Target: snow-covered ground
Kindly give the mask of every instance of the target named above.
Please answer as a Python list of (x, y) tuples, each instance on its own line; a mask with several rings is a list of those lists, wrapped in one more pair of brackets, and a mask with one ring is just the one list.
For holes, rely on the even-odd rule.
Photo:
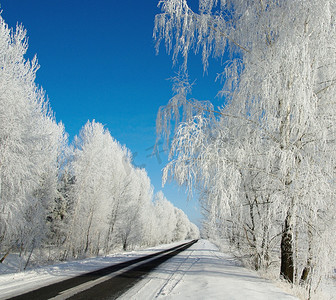
[[(182, 243), (178, 242), (167, 245), (163, 245), (151, 248), (111, 255), (103, 257), (89, 258), (87, 259), (60, 263), (53, 265), (46, 266), (22, 272), (14, 273), (8, 273), (10, 268), (4, 264), (0, 270), (0, 299), (6, 299), (22, 293), (30, 291), (38, 288), (44, 286), (89, 272), (115, 264), (120, 263), (143, 256), (158, 252), (175, 246)], [(13, 270), (17, 267), (12, 259), (9, 264)]]
[(219, 252), (218, 248), (207, 240), (200, 240), (200, 241), (162, 265), (148, 276), (123, 295), (120, 299), (152, 299), (156, 298), (177, 299), (260, 299), (298, 299), (286, 293), (269, 281), (261, 278), (254, 272), (242, 267), (232, 256)]
[[(268, 280), (260, 278), (257, 273), (240, 266), (239, 262), (230, 255), (220, 252), (217, 247), (207, 240), (200, 240), (188, 249), (166, 262), (124, 294), (120, 299), (152, 299), (156, 298), (179, 299), (298, 299), (288, 294), (274, 283)], [(105, 257), (93, 258), (43, 267), (25, 272), (0, 275), (0, 299), (5, 299), (18, 294), (24, 292), (94, 270), (173, 247), (180, 243), (174, 243), (153, 248), (117, 254)]]

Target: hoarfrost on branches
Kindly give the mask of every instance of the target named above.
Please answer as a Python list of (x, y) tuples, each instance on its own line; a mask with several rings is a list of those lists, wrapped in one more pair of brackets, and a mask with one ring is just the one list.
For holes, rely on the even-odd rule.
[(94, 121), (87, 123), (71, 145), (62, 123), (57, 123), (42, 88), (35, 83), (35, 76), (39, 66), (35, 57), (30, 61), (25, 58), (28, 46), (26, 32), (21, 24), (14, 30), (10, 29), (0, 15), (0, 264), (6, 264), (6, 257), (10, 254), (16, 254), (21, 262), (20, 270), (25, 269), (32, 263), (38, 264), (49, 261), (110, 253), (114, 250), (156, 245), (161, 242), (172, 242), (178, 239), (197, 238), (199, 234), (198, 229), (178, 210), (167, 200), (163, 205), (164, 210), (167, 206), (172, 212), (173, 226), (169, 227), (159, 218), (160, 212), (153, 200), (153, 188), (145, 170), (135, 167), (132, 163), (132, 153), (124, 146), (120, 145), (103, 125)]
[(10, 29), (0, 15), (0, 101), (0, 247), (4, 254), (1, 258), (1, 262), (10, 251), (19, 248), (21, 252), (33, 251), (46, 237), (48, 231), (45, 222), (46, 215), (55, 195), (58, 176), (58, 158), (65, 144), (66, 137), (62, 123), (56, 124), (52, 113), (45, 98), (44, 91), (35, 84), (35, 74), (39, 67), (35, 56), (31, 61), (24, 59), (28, 46), (26, 36), (26, 32), (20, 24), (15, 30)]
[[(163, 12), (156, 16), (154, 32), (158, 49), (161, 42), (165, 41), (168, 52), (173, 49), (173, 59), (176, 64), (180, 54), (183, 58), (182, 70), (187, 70), (187, 59), (190, 51), (200, 52), (204, 68), (208, 67), (209, 58), (213, 56), (224, 60), (222, 78), (225, 83), (219, 92), (224, 98), (222, 107), (214, 110), (210, 103), (189, 99), (186, 89), (180, 89), (166, 107), (160, 109), (157, 122), (159, 133), (169, 136), (172, 129), (174, 134), (171, 150), (171, 160), (164, 172), (164, 180), (170, 177), (192, 190), (198, 190), (206, 218), (205, 227), (211, 235), (227, 236), (239, 251), (249, 253), (254, 269), (266, 268), (275, 261), (279, 264), (281, 276), (291, 282), (306, 285), (308, 296), (319, 285), (320, 277), (326, 275), (330, 269), (330, 259), (335, 265), (334, 249), (335, 209), (335, 170), (335, 77), (336, 48), (335, 5), (333, 1), (242, 1), (238, 0), (220, 1), (200, 0), (199, 13), (193, 12), (183, 0), (166, 0), (158, 2)], [(171, 119), (177, 115), (175, 128), (171, 128)], [(177, 86), (187, 86), (186, 82), (179, 80)]]

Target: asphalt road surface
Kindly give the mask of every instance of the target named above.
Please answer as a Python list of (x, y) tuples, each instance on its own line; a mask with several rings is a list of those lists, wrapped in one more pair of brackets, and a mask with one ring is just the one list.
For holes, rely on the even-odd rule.
[(115, 299), (127, 290), (162, 263), (193, 245), (198, 240), (196, 240), (153, 254), (110, 266), (99, 270), (88, 273), (63, 281), (11, 298), (11, 299), (24, 300), (31, 299), (35, 300), (44, 299), (52, 299), (56, 300), (67, 299)]

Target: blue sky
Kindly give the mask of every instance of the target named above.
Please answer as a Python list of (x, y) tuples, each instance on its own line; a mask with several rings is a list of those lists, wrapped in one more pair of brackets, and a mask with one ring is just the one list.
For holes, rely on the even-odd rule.
[[(200, 214), (196, 198), (188, 202), (184, 189), (172, 183), (161, 189), (161, 171), (167, 159), (165, 153), (159, 153), (159, 157), (151, 156), (156, 137), (155, 128), (156, 115), (159, 107), (166, 104), (172, 95), (169, 78), (174, 76), (175, 70), (172, 65), (171, 57), (166, 54), (164, 47), (161, 47), (159, 55), (156, 55), (152, 36), (155, 14), (160, 12), (156, 0), (137, 1), (133, 0), (94, 0), (0, 0), (3, 19), (12, 27), (21, 22), (28, 31), (29, 42), (28, 59), (36, 53), (41, 67), (37, 74), (37, 83), (45, 89), (57, 120), (63, 122), (71, 140), (88, 120), (94, 119), (107, 127), (113, 137), (130, 149), (134, 155), (134, 164), (146, 168), (156, 192), (162, 189), (167, 198), (186, 213), (192, 221), (199, 224)], [(192, 96), (201, 99), (213, 99), (215, 104), (220, 104), (219, 99), (215, 99), (216, 93), (220, 87), (219, 83), (213, 83), (217, 70), (210, 70), (208, 76), (203, 76), (203, 69), (199, 57), (190, 57), (190, 77), (197, 80)], [(197, 0), (188, 1), (193, 7), (197, 7)]]

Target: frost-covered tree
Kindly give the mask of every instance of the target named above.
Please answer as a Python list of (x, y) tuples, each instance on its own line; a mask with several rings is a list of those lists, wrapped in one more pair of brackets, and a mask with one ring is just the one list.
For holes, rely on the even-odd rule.
[[(66, 221), (69, 226), (65, 246), (67, 251), (66, 255), (75, 256), (104, 253), (108, 253), (112, 250), (121, 248), (125, 250), (139, 246), (156, 244), (162, 240), (169, 242), (182, 237), (173, 237), (176, 224), (175, 219), (174, 206), (165, 199), (163, 209), (165, 214), (169, 213), (165, 219), (166, 224), (161, 222), (159, 214), (152, 201), (153, 195), (153, 188), (145, 170), (137, 168), (131, 164), (131, 152), (113, 139), (109, 132), (102, 124), (93, 121), (87, 123), (82, 129), (79, 136), (75, 138), (73, 159), (71, 161), (71, 186), (67, 200), (57, 199), (59, 207), (54, 212), (58, 217), (62, 210), (62, 205), (70, 202), (70, 213), (66, 212), (70, 217)], [(188, 229), (192, 226), (184, 214), (184, 223)]]
[(188, 239), (195, 239), (199, 238), (199, 229), (195, 224), (191, 223), (183, 211), (173, 206), (173, 204), (167, 200), (162, 191), (159, 191), (155, 196), (155, 210), (156, 220), (159, 231), (158, 237), (159, 239), (159, 243), (169, 243), (174, 241), (178, 241)]
[(145, 170), (133, 167), (132, 167), (127, 177), (130, 181), (129, 189), (127, 195), (127, 199), (121, 203), (120, 214), (119, 220), (116, 227), (117, 235), (121, 242), (123, 249), (126, 250), (131, 246), (141, 245), (147, 243), (147, 238), (152, 239), (152, 236), (147, 237), (148, 227), (147, 223), (149, 218), (154, 212), (152, 208), (152, 193), (153, 189), (149, 178)]
[(183, 240), (187, 239), (188, 235), (190, 231), (190, 223), (187, 217), (181, 209), (175, 208), (176, 222), (176, 226), (174, 232), (174, 240)]
[(73, 203), (72, 190), (75, 180), (74, 176), (72, 175), (67, 166), (65, 166), (62, 170), (59, 178), (57, 190), (57, 194), (51, 207), (47, 218), (48, 224), (50, 228), (49, 237), (49, 243), (61, 249), (64, 244), (66, 240), (68, 230), (70, 225), (71, 219), (71, 213), (73, 210)]
[[(26, 259), (24, 268), (27, 266), (34, 250), (41, 250), (41, 260), (46, 255), (45, 247), (49, 249), (48, 259), (74, 257), (104, 253), (121, 248), (126, 249), (140, 246), (157, 245), (161, 239), (160, 234), (173, 236), (174, 228), (160, 227), (159, 216), (153, 202), (153, 189), (146, 171), (132, 165), (131, 152), (125, 147), (120, 145), (101, 124), (94, 121), (86, 123), (72, 145), (68, 145), (67, 136), (61, 123), (57, 124), (42, 89), (35, 84), (35, 74), (39, 67), (35, 56), (31, 61), (25, 58), (28, 45), (25, 31), (22, 26), (17, 26), (16, 30), (9, 29), (0, 14), (0, 264), (10, 252), (15, 252)], [(187, 219), (183, 218), (185, 224), (193, 233), (198, 232)], [(174, 206), (167, 201), (170, 211), (174, 210)]]
[(236, 240), (245, 240), (250, 246), (255, 258), (261, 260), (266, 259), (274, 240), (278, 241), (280, 260), (280, 274), (288, 281), (318, 284), (320, 276), (325, 273), (329, 263), (325, 259), (329, 253), (334, 252), (335, 241), (331, 233), (335, 225), (333, 218), (335, 207), (333, 199), (335, 188), (334, 180), (335, 116), (334, 102), (335, 86), (335, 17), (336, 7), (333, 1), (252, 1), (229, 0), (225, 1), (201, 0), (198, 13), (191, 10), (186, 0), (166, 0), (158, 2), (163, 12), (156, 16), (154, 34), (159, 44), (164, 39), (168, 51), (172, 51), (175, 63), (181, 54), (184, 58), (182, 70), (186, 70), (188, 54), (192, 50), (201, 52), (205, 70), (212, 55), (224, 61), (222, 77), (225, 86), (218, 93), (224, 97), (223, 106), (215, 110), (210, 102), (202, 102), (186, 98), (190, 88), (186, 75), (176, 79), (175, 94), (166, 107), (160, 109), (157, 128), (168, 136), (172, 117), (183, 122), (176, 127), (172, 150), (175, 157), (166, 168), (166, 177), (170, 174), (181, 184), (185, 184), (191, 189), (198, 188), (209, 218), (207, 226), (219, 226), (229, 219)]
[(62, 124), (56, 124), (52, 113), (45, 98), (44, 91), (35, 84), (35, 74), (39, 67), (35, 56), (31, 61), (24, 58), (28, 47), (26, 32), (20, 24), (14, 29), (10, 29), (0, 15), (0, 146), (0, 252), (6, 253), (19, 247), (23, 251), (32, 251), (41, 241), (45, 236), (47, 232), (45, 224), (48, 210), (55, 195), (58, 175), (58, 158), (65, 143), (64, 130)]
[(98, 251), (106, 241), (107, 237), (106, 234), (109, 234), (108, 223), (111, 220), (110, 211), (117, 209), (118, 201), (124, 201), (124, 198), (120, 198), (124, 188), (121, 180), (126, 178), (123, 161), (126, 154), (124, 150), (112, 137), (102, 124), (93, 121), (86, 124), (82, 129), (78, 137), (75, 138), (75, 143), (74, 156), (71, 166), (75, 181), (72, 188), (73, 208), (72, 224), (68, 236), (69, 250), (75, 255), (86, 253), (94, 253)]
[(167, 200), (162, 191), (159, 191), (155, 196), (155, 213), (158, 217), (159, 221), (159, 228), (160, 232), (159, 236), (160, 238), (159, 243), (169, 243), (173, 241), (174, 241), (174, 231), (176, 227), (176, 217), (174, 207), (171, 203)]

